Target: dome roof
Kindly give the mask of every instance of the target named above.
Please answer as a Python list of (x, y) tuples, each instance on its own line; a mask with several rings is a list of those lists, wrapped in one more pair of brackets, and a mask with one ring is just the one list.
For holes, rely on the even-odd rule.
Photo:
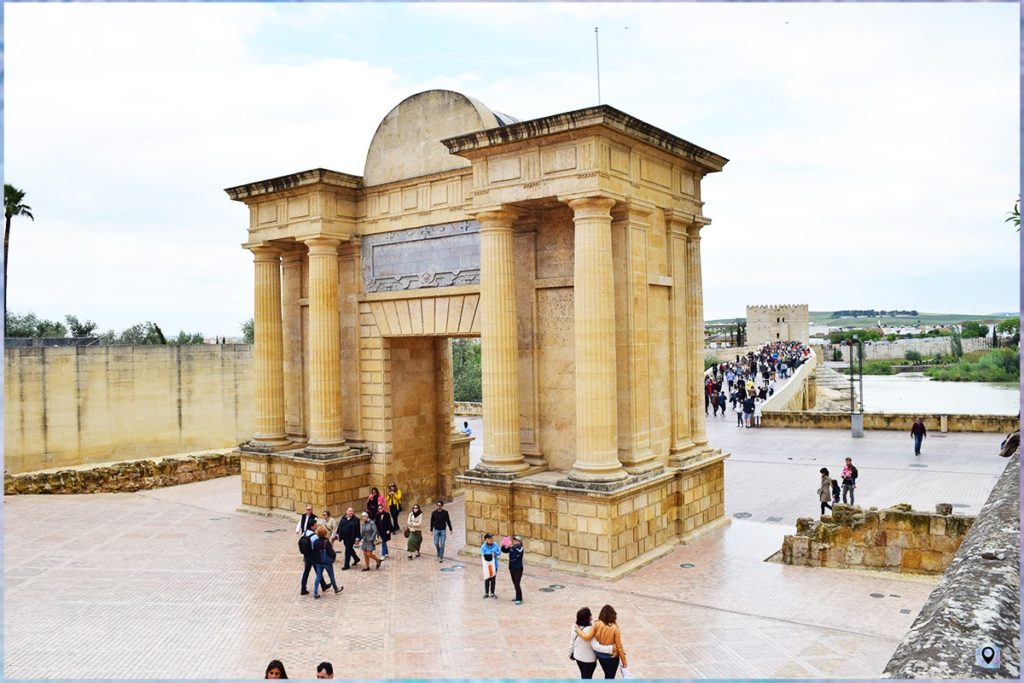
[(380, 123), (369, 146), (363, 173), (363, 186), (372, 186), (469, 166), (470, 162), (464, 158), (450, 154), (440, 140), (446, 138), (496, 127), (516, 122), (513, 117), (494, 112), (480, 102), (459, 93), (447, 90), (429, 90), (408, 97), (392, 109)]

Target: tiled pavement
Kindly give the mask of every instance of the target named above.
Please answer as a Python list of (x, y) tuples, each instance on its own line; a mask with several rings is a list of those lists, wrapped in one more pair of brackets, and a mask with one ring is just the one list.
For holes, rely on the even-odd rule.
[[(770, 515), (788, 520), (816, 511), (812, 493), (820, 461), (799, 460), (828, 453), (830, 467), (850, 451), (861, 470), (866, 504), (888, 504), (887, 491), (921, 508), (945, 501), (979, 506), (1005, 462), (994, 456), (997, 435), (957, 435), (926, 441), (925, 468), (907, 468), (906, 445), (894, 435), (872, 432), (855, 443), (846, 433), (798, 430), (738, 430), (730, 425), (710, 425), (711, 441), (734, 454), (727, 468), (727, 514), (745, 510), (753, 515), (709, 534), (617, 582), (607, 583), (528, 567), (524, 581), (526, 604), (514, 607), (504, 565), (498, 582), (498, 601), (483, 601), (476, 560), (448, 572), (430, 555), (410, 561), (396, 551), (379, 572), (337, 572), (345, 593), (316, 600), (297, 595), (301, 570), (292, 521), (235, 513), (240, 498), (238, 477), (132, 494), (8, 497), (5, 501), (5, 676), (20, 678), (259, 678), (268, 660), (282, 658), (292, 678), (313, 677), (316, 662), (330, 659), (343, 677), (576, 677), (578, 672), (567, 656), (571, 620), (578, 606), (613, 604), (619, 612), (627, 654), (636, 673), (645, 677), (877, 677), (933, 586), (929, 583), (873, 574), (791, 567), (761, 561), (775, 550), (791, 526), (763, 522)], [(461, 537), (461, 500), (451, 505), (456, 531), (447, 548), (451, 557)], [(540, 592), (554, 583), (565, 588)]]

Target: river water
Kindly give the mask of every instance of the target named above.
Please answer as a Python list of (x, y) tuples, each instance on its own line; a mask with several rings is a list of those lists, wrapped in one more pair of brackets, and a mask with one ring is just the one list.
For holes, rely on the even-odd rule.
[(934, 381), (919, 373), (902, 373), (889, 376), (864, 376), (864, 412), (904, 413), (1017, 415), (1020, 411), (1020, 386), (1012, 383), (1003, 384), (975, 382), (944, 382)]

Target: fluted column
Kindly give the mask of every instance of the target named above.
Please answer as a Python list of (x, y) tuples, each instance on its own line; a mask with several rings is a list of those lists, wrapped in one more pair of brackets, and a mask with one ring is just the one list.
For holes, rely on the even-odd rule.
[(509, 209), (478, 213), (475, 218), (480, 222), (481, 268), (481, 345), (484, 447), (481, 463), (476, 467), (484, 472), (513, 473), (528, 469), (520, 449), (518, 387), (518, 341), (514, 263), (514, 240), (513, 225), (517, 214)]
[(284, 380), (285, 428), (289, 440), (297, 444), (304, 444), (306, 439), (303, 410), (304, 403), (303, 390), (303, 344), (300, 306), (302, 273), (302, 261), (305, 255), (301, 246), (282, 253), (282, 292), (283, 314), (282, 320), (284, 344)]
[(574, 316), (576, 404), (576, 460), (569, 475), (570, 479), (586, 482), (612, 482), (628, 477), (618, 459), (617, 428), (615, 321), (611, 227), (613, 199), (604, 197), (588, 197), (568, 201), (574, 213)]
[(254, 305), (255, 423), (254, 445), (258, 448), (273, 449), (289, 445), (285, 432), (283, 374), (283, 361), (280, 248), (267, 246), (252, 247), (255, 266)]
[(703, 410), (704, 376), (703, 372), (704, 336), (703, 304), (700, 250), (700, 222), (689, 225), (686, 251), (687, 255), (688, 303), (690, 334), (690, 371), (689, 375), (690, 413), (690, 433), (695, 448), (703, 450), (708, 442), (705, 430), (705, 415)]
[(671, 404), (672, 426), (672, 436), (670, 450), (670, 461), (691, 451), (694, 445), (691, 439), (691, 398), (690, 366), (692, 362), (690, 351), (690, 336), (689, 287), (687, 263), (688, 259), (687, 248), (688, 241), (687, 228), (690, 222), (678, 216), (668, 214), (666, 218), (672, 286), (670, 308), (671, 358), (671, 376), (672, 398)]
[(341, 405), (341, 348), (338, 291), (338, 240), (318, 237), (304, 241), (309, 250), (308, 267), (309, 325), (309, 390), (308, 451), (339, 451), (345, 446)]

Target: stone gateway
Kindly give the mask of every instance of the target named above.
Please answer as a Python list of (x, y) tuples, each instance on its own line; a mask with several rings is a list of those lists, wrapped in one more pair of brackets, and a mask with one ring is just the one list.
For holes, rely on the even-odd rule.
[[(560, 569), (613, 578), (642, 565), (696, 534), (724, 521), (724, 458), (705, 436), (702, 388), (703, 348), (700, 231), (711, 222), (702, 213), (701, 180), (728, 160), (606, 105), (520, 122), (455, 92), (436, 90), (417, 94), (398, 104), (382, 121), (370, 145), (362, 178), (320, 168), (227, 189), (229, 197), (249, 207), (248, 248), (255, 260), (255, 435), (240, 451), (244, 507), (296, 512), (307, 502), (340, 510), (365, 498), (370, 487), (397, 481), (411, 503), (465, 492), (467, 543), (478, 544), (484, 532), (522, 535), (531, 557)], [(455, 337), (480, 337), (483, 363), (483, 459), (469, 470), (468, 442), (452, 425), (451, 339)]]

